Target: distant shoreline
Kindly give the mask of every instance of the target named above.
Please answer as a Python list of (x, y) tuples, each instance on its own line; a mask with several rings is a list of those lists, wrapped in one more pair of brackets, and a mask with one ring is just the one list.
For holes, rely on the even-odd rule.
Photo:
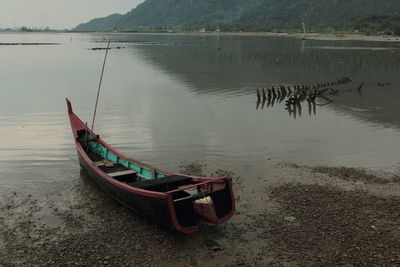
[[(303, 38), (303, 35), (299, 33), (282, 33), (260, 32), (189, 32), (183, 31), (185, 32), (86, 32), (89, 33), (118, 34), (155, 34), (165, 35), (187, 35), (220, 36), (247, 36), (256, 37), (261, 36), (282, 37), (295, 38), (299, 39)], [(353, 41), (364, 41), (387, 42), (400, 42), (400, 36), (375, 35), (355, 34), (343, 34), (321, 33), (307, 33), (306, 36), (306, 40), (337, 40), (346, 41), (344, 40)]]
[[(184, 31), (180, 32), (176, 31), (177, 32), (69, 32), (72, 33), (91, 33), (114, 34), (149, 34), (158, 35), (156, 34), (165, 35), (188, 35), (223, 36), (251, 36), (253, 37), (262, 36), (283, 37), (296, 38), (300, 39), (304, 36), (300, 33), (283, 33), (261, 32), (192, 32)], [(322, 33), (307, 33), (306, 36), (306, 40), (338, 40), (361, 41), (368, 41), (391, 42), (400, 42), (400, 36), (376, 35), (354, 34), (344, 34)]]
[(313, 33), (309, 33), (311, 34), (307, 34), (306, 39), (315, 40), (341, 40), (362, 41), (370, 41), (389, 42), (400, 42), (400, 36), (375, 35), (352, 34), (329, 34)]
[[(49, 32), (43, 31), (25, 32), (15, 31), (0, 31), (0, 34), (24, 34), (47, 33), (57, 33), (92, 34), (132, 34), (155, 35), (188, 35), (211, 36), (247, 36), (256, 37), (261, 36), (284, 37), (295, 38), (300, 39), (304, 36), (300, 33), (283, 33), (261, 32), (192, 32), (186, 31), (178, 32), (180, 31), (172, 32), (130, 32), (126, 31), (116, 32), (105, 32), (89, 31), (85, 32), (75, 31), (47, 31)], [(387, 42), (391, 42), (400, 43), (400, 36), (380, 35), (351, 34), (318, 33), (307, 33), (306, 36), (306, 40), (329, 40), (336, 41), (334, 40), (347, 41), (364, 41)]]

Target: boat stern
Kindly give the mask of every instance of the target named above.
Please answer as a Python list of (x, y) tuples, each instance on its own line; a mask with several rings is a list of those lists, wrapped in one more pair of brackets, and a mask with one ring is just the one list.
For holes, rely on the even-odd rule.
[(232, 185), (231, 178), (227, 178), (223, 187), (211, 192), (205, 194), (203, 198), (195, 200), (194, 205), (194, 209), (198, 220), (205, 221), (211, 223), (218, 224), (226, 221), (230, 219), (233, 215), (235, 211), (235, 202), (233, 196), (232, 189)]
[(215, 224), (223, 223), (231, 218), (235, 211), (235, 203), (232, 190), (232, 181), (230, 177), (225, 177), (209, 181), (203, 184), (177, 191), (170, 195), (170, 204), (173, 211), (172, 216), (174, 225), (179, 231), (186, 232), (193, 232), (193, 229), (198, 229), (198, 221), (202, 221)]

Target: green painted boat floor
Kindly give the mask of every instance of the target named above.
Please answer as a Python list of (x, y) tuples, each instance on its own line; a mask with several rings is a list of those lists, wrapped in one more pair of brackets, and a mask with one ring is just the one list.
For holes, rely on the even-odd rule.
[[(139, 179), (146, 180), (158, 179), (166, 177), (166, 175), (158, 173), (153, 172), (153, 169), (145, 168), (127, 160), (119, 157), (115, 154), (110, 151), (105, 147), (99, 143), (95, 141), (83, 142), (82, 145), (83, 147), (88, 154), (92, 161), (96, 162), (104, 159), (108, 160), (117, 165), (121, 165), (128, 169), (137, 171), (137, 175)], [(89, 135), (89, 136), (80, 137), (79, 140), (90, 140), (94, 137)], [(153, 177), (153, 173), (155, 173), (156, 177)]]

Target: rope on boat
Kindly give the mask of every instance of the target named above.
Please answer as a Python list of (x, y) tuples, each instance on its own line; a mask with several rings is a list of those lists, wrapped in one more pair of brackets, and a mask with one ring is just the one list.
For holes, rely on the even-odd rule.
[(110, 48), (110, 44), (111, 40), (109, 40), (105, 55), (103, 64), (101, 74), (98, 90), (97, 95), (95, 107), (93, 117), (92, 125), (91, 129), (93, 132), (94, 128), (94, 124), (97, 110), (98, 103), (102, 82), (105, 66), (108, 53), (108, 52)]

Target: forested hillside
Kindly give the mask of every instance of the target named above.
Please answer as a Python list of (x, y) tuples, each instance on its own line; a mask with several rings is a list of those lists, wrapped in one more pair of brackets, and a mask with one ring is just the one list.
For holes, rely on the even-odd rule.
[(110, 31), (114, 30), (115, 26), (124, 16), (120, 14), (115, 14), (102, 18), (97, 18), (90, 21), (91, 22), (81, 24), (76, 27), (75, 30), (80, 31)]
[[(368, 30), (357, 23), (363, 20), (366, 22), (374, 16), (379, 16), (384, 15), (391, 18), (400, 13), (400, 0), (296, 0), (265, 0), (259, 2), (238, 19), (226, 26), (229, 28), (234, 28), (242, 30), (259, 30), (296, 29), (300, 28), (299, 24), (304, 21), (307, 25), (307, 28), (312, 30), (341, 29), (354, 29), (358, 27), (362, 30)], [(374, 30), (389, 30), (396, 25), (380, 25)]]
[(212, 29), (220, 29), (226, 31), (238, 30), (243, 31), (262, 31), (299, 30), (303, 21), (307, 24), (307, 28), (311, 30), (359, 30), (365, 32), (387, 32), (394, 31), (400, 22), (400, 0), (271, 0), (147, 0), (136, 8), (124, 15), (114, 15), (104, 18), (92, 20), (88, 23), (79, 25), (75, 30), (80, 31), (118, 30), (123, 31), (181, 29), (194, 30), (202, 28)]
[(189, 28), (193, 26), (197, 26), (201, 27), (202, 25), (220, 23), (228, 23), (238, 18), (254, 4), (257, 0), (169, 0), (148, 0), (124, 16), (124, 18), (116, 26), (121, 29), (144, 28), (150, 28), (154, 29), (167, 27), (168, 28)]

